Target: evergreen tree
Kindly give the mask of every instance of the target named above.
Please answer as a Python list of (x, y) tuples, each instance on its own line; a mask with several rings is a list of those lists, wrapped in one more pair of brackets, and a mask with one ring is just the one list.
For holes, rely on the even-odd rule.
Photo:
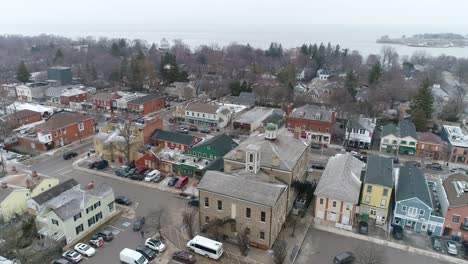
[(369, 84), (371, 85), (375, 84), (379, 80), (382, 75), (383, 71), (380, 62), (378, 61), (372, 66), (369, 73), (368, 80)]
[(410, 112), (412, 115), (417, 112), (421, 112), (424, 116), (426, 119), (430, 119), (432, 117), (433, 109), (433, 98), (432, 94), (430, 81), (427, 79), (425, 79), (418, 90), (418, 91), (415, 97), (412, 101), (410, 105)]
[(25, 61), (21, 61), (21, 62), (18, 67), (17, 72), (17, 77), (16, 75), (17, 80), (23, 83), (25, 83), (29, 82), (31, 75), (28, 70), (24, 62)]
[(317, 56), (318, 48), (317, 44), (314, 43), (314, 45), (310, 46), (310, 53), (309, 53), (312, 58), (315, 58)]
[(305, 44), (303, 44), (300, 49), (301, 53), (305, 55), (310, 55), (309, 53), (308, 46)]
[(153, 43), (150, 48), (148, 52), (150, 56), (153, 56), (157, 54), (157, 48), (155, 43)]
[(336, 44), (338, 45), (335, 46), (334, 57), (339, 57), (341, 53), (341, 49), (340, 45)]
[(427, 119), (424, 112), (419, 109), (413, 112), (412, 113), (412, 120), (415, 126), (417, 131), (426, 131)]
[(58, 49), (55, 55), (54, 59), (54, 63), (60, 61), (64, 58), (64, 54), (62, 53), (61, 49)]
[(117, 43), (114, 42), (111, 46), (111, 52), (112, 56), (116, 57), (120, 57), (120, 49)]
[(355, 89), (358, 84), (358, 80), (353, 71), (351, 69), (346, 75), (344, 85), (348, 92), (349, 92), (354, 98), (356, 94), (356, 90)]
[(269, 50), (268, 48), (265, 52), (265, 56), (270, 57), (281, 57), (283, 54), (283, 49), (281, 44), (274, 42), (273, 41), (270, 45)]

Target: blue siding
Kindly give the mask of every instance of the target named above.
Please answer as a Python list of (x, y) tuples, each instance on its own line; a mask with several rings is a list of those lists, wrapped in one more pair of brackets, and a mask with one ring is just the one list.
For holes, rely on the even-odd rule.
[[(437, 235), (441, 235), (444, 218), (432, 215), (432, 208), (427, 205), (419, 200), (415, 198), (411, 199), (397, 202), (395, 207), (393, 223), (398, 225), (402, 227), (407, 229), (411, 229), (417, 232), (425, 233), (429, 230), (434, 230), (433, 234)], [(413, 217), (407, 216), (410, 207), (417, 208), (417, 216)], [(406, 206), (406, 212), (401, 211), (403, 206)], [(421, 210), (424, 210), (423, 214), (420, 214)], [(423, 225), (424, 225), (426, 230), (423, 230)], [(407, 223), (412, 226), (407, 226), (406, 223)], [(397, 216), (402, 214), (402, 217)], [(422, 218), (425, 221), (421, 221)]]

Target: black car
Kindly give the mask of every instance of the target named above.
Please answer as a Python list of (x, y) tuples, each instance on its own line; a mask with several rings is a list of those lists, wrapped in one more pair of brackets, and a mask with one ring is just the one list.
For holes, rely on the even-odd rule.
[(173, 187), (178, 182), (178, 178), (176, 177), (171, 178), (168, 182), (168, 186), (170, 187)]
[(195, 198), (193, 198), (189, 200), (188, 203), (189, 206), (193, 206), (198, 207), (199, 205), (199, 199)]
[(433, 170), (435, 170), (442, 171), (443, 169), (442, 170), (442, 165), (438, 163), (434, 163), (426, 165), (426, 168)]
[(100, 161), (95, 161), (97, 162), (93, 162), (88, 165), (89, 170), (90, 169), (92, 169), (96, 168), (96, 167), (99, 162)]
[(358, 231), (359, 233), (364, 235), (368, 235), (368, 223), (364, 221), (360, 221), (358, 227)]
[(114, 236), (112, 232), (113, 231), (107, 230), (102, 230), (98, 232), (97, 231), (96, 235), (103, 238), (104, 241), (108, 242), (112, 240), (113, 240)]
[(325, 169), (325, 165), (320, 163), (312, 163), (311, 168), (320, 170), (324, 170)]
[(50, 263), (53, 264), (71, 264), (74, 262), (71, 262), (68, 260), (64, 258), (60, 258), (60, 259), (55, 260)]
[(128, 197), (122, 196), (117, 196), (116, 198), (115, 196), (115, 201), (117, 204), (126, 205), (131, 205), (132, 203), (132, 202)]
[(98, 162), (95, 167), (97, 170), (101, 170), (107, 167), (108, 167), (109, 164), (107, 160), (102, 160)]
[(145, 175), (138, 174), (134, 174), (130, 176), (130, 179), (134, 180), (141, 181), (145, 178)]
[(398, 225), (393, 225), (392, 234), (394, 238), (398, 240), (402, 240), (404, 236), (404, 232), (402, 227)]
[(68, 160), (73, 158), (79, 155), (77, 154), (79, 153), (73, 152), (67, 152), (63, 154), (63, 158), (64, 160)]
[(135, 221), (134, 220), (133, 230), (136, 231), (140, 231), (145, 223), (145, 217), (137, 217)]
[(310, 143), (310, 148), (313, 149), (321, 149), (322, 148), (321, 145), (313, 143), (311, 145)]
[(354, 262), (355, 258), (353, 253), (351, 252), (342, 252), (334, 257), (333, 263), (336, 264), (350, 264)]
[(172, 258), (177, 261), (182, 263), (191, 264), (195, 263), (196, 261), (195, 255), (189, 252), (185, 251), (178, 251), (173, 254)]
[(150, 261), (157, 257), (157, 252), (145, 246), (138, 246), (136, 249), (137, 252), (141, 253), (144, 257)]

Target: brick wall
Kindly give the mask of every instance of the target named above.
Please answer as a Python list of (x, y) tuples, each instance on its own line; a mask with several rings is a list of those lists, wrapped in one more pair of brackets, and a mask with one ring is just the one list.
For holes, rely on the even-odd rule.
[(334, 112), (333, 115), (332, 120), (331, 122), (327, 122), (316, 120), (312, 120), (299, 118), (287, 117), (286, 120), (286, 126), (289, 128), (298, 128), (305, 131), (314, 131), (318, 132), (327, 133), (327, 131), (332, 135), (334, 135), (335, 126), (336, 122), (336, 116)]
[(51, 132), (53, 141), (56, 145), (57, 148), (63, 140), (63, 144), (66, 145), (76, 141), (78, 141), (94, 134), (94, 119), (88, 119), (88, 120), (83, 121), (84, 130), (80, 131), (79, 128), (79, 123), (72, 124), (65, 128), (59, 129)]

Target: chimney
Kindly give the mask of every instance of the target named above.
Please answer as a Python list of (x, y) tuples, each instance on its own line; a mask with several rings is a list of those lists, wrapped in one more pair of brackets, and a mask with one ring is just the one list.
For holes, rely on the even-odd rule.
[(275, 154), (273, 154), (272, 159), (272, 166), (275, 167), (279, 167), (280, 163), (280, 161), (279, 157)]
[(0, 188), (7, 188), (8, 186), (9, 185), (5, 182), (1, 182), (0, 186), (2, 187)]

